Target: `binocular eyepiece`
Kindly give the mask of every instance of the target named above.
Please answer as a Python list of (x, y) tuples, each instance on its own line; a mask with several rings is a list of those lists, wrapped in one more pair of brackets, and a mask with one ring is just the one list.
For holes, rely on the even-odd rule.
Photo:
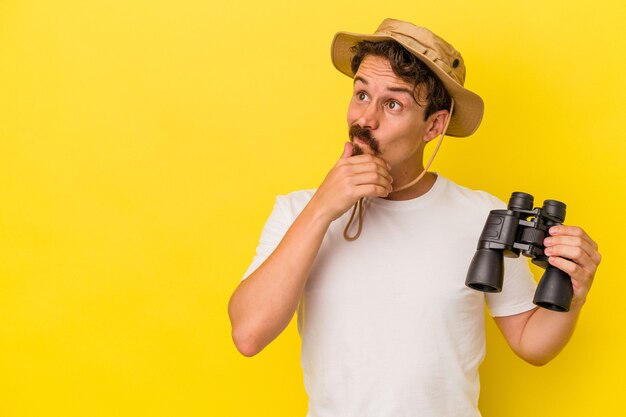
[(544, 253), (543, 240), (549, 235), (548, 231), (550, 227), (563, 223), (566, 211), (566, 204), (555, 200), (545, 200), (541, 208), (533, 208), (533, 195), (521, 192), (513, 192), (506, 210), (491, 210), (478, 242), (477, 250), (470, 265), (465, 282), (468, 287), (485, 292), (502, 292), (504, 269), (503, 256), (517, 258), (521, 254), (530, 258), (535, 265), (546, 269), (538, 285), (533, 301), (535, 305), (555, 311), (565, 312), (569, 311), (573, 290), (569, 275), (548, 263), (548, 258)]

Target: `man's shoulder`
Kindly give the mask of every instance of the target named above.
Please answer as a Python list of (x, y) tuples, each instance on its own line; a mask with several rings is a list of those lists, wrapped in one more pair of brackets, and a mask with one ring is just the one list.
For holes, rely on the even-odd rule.
[(276, 204), (282, 211), (288, 215), (288, 217), (294, 218), (301, 212), (311, 199), (317, 189), (307, 189), (305, 190), (300, 190), (291, 192), (287, 194), (281, 194), (276, 197)]
[(286, 194), (281, 194), (277, 196), (277, 199), (286, 202), (294, 204), (303, 203), (308, 203), (316, 191), (316, 189), (305, 189), (303, 190), (298, 190), (290, 192)]
[(506, 208), (506, 204), (497, 197), (483, 190), (473, 189), (459, 184), (449, 179), (443, 178), (445, 182), (445, 193), (449, 203), (453, 203), (463, 207), (466, 209), (487, 210), (499, 209)]

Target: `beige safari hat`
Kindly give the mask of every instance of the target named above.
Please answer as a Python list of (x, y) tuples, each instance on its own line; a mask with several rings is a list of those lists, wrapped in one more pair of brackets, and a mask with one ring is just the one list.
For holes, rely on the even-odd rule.
[(416, 26), (411, 23), (392, 19), (385, 19), (373, 35), (344, 32), (338, 32), (332, 41), (331, 52), (332, 62), (338, 70), (351, 77), (355, 76), (351, 68), (351, 62), (353, 54), (349, 49), (360, 41), (376, 41), (393, 40), (397, 42), (417, 57), (437, 75), (454, 101), (454, 109), (446, 134), (450, 136), (465, 137), (475, 132), (482, 120), (484, 109), (484, 103), (480, 96), (463, 87), (466, 73), (464, 62), (460, 53), (444, 40), (426, 28)]

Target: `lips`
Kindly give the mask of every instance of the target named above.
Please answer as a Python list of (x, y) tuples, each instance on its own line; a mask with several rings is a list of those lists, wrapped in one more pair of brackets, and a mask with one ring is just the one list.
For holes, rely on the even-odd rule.
[(369, 143), (366, 140), (359, 136), (357, 136), (352, 138), (352, 141), (356, 143), (361, 146), (365, 146), (369, 147)]

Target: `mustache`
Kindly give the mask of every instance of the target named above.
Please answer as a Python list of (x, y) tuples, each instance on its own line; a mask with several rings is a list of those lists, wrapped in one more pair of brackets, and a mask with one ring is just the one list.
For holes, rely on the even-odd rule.
[(349, 127), (349, 137), (351, 142), (353, 142), (353, 151), (352, 156), (359, 155), (364, 153), (360, 146), (354, 142), (354, 138), (357, 137), (368, 145), (368, 146), (374, 153), (374, 155), (380, 155), (379, 144), (373, 135), (370, 129), (361, 126), (356, 124)]

